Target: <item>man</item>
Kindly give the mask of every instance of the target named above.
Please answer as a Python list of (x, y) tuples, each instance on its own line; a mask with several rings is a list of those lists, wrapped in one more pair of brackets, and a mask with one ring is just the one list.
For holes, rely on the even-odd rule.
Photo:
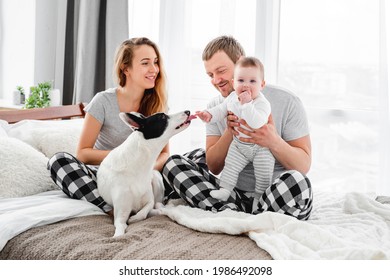
[[(214, 124), (206, 124), (206, 153), (200, 148), (182, 156), (174, 155), (168, 159), (163, 169), (163, 177), (167, 188), (171, 188), (191, 206), (213, 211), (221, 211), (228, 208), (234, 210), (257, 214), (265, 211), (272, 211), (289, 215), (303, 220), (308, 219), (312, 208), (312, 191), (310, 182), (305, 174), (309, 171), (311, 163), (311, 145), (307, 118), (302, 104), (298, 97), (289, 92), (273, 86), (266, 86), (262, 92), (271, 104), (272, 113), (267, 124), (260, 128), (250, 131), (240, 128), (240, 124), (246, 124), (245, 120), (238, 120), (236, 116), (229, 114), (227, 118), (227, 124), (225, 121)], [(241, 141), (269, 148), (276, 159), (273, 177), (273, 183), (267, 188), (258, 201), (253, 197), (255, 184), (253, 165), (249, 164), (240, 174), (236, 187), (227, 201), (220, 201), (210, 196), (210, 191), (219, 189), (219, 180), (212, 174), (218, 174), (222, 171), (227, 153), (234, 134), (239, 134), (235, 129), (251, 137), (249, 138), (240, 138)], [(210, 41), (205, 48), (202, 56), (206, 72), (209, 76), (213, 85), (221, 94), (208, 104), (208, 108), (218, 105), (233, 91), (232, 83), (234, 66), (240, 57), (245, 55), (243, 48), (233, 37), (222, 36)]]

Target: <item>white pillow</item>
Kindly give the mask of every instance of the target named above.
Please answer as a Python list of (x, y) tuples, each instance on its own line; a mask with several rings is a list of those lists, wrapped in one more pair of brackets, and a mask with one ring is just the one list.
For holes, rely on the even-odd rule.
[(51, 179), (46, 166), (49, 159), (29, 145), (17, 139), (10, 137), (0, 137), (0, 197), (14, 197), (27, 196), (54, 189), (58, 189)]
[(83, 119), (45, 121), (33, 120), (26, 120), (10, 125), (7, 136), (19, 139), (29, 144), (36, 149), (41, 152), (49, 158), (57, 152), (67, 152), (73, 155), (75, 155), (78, 142), (82, 127)]
[(4, 120), (0, 120), (0, 137), (8, 137), (8, 133), (7, 132), (9, 124), (5, 121)]

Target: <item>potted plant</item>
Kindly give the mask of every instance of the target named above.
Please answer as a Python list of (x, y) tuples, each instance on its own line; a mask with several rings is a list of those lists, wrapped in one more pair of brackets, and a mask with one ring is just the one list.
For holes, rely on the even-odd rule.
[(28, 109), (33, 108), (40, 108), (49, 107), (50, 105), (50, 91), (52, 88), (52, 84), (49, 82), (42, 82), (44, 83), (39, 83), (37, 84), (39, 85), (30, 87), (30, 93), (29, 97), (25, 100), (25, 103), (24, 108)]

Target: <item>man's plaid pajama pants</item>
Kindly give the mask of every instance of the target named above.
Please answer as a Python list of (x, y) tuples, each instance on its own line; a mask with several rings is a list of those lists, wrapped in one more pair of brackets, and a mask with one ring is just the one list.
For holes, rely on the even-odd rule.
[(163, 169), (163, 176), (168, 198), (182, 198), (191, 206), (215, 212), (229, 209), (257, 214), (266, 211), (271, 211), (289, 215), (301, 220), (305, 220), (309, 218), (312, 207), (312, 201), (313, 199), (311, 185), (309, 179), (298, 171), (292, 170), (282, 173), (265, 191), (260, 198), (256, 209), (252, 209), (253, 199), (253, 193), (240, 191), (235, 188), (226, 202), (218, 200), (210, 196), (210, 191), (219, 188), (219, 179), (209, 172), (205, 160), (205, 151), (202, 149), (198, 149), (183, 155), (174, 155), (169, 158)]

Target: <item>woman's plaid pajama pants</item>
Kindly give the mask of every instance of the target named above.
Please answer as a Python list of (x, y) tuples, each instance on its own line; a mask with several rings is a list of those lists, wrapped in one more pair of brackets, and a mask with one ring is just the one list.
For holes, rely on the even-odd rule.
[(292, 216), (304, 221), (309, 218), (312, 208), (312, 201), (313, 199), (311, 185), (309, 179), (298, 171), (292, 170), (284, 172), (275, 180), (271, 186), (267, 188), (260, 198), (257, 209), (252, 209), (253, 199), (253, 193), (240, 191), (235, 188), (226, 202), (218, 200), (210, 196), (210, 191), (219, 188), (219, 179), (209, 172), (205, 160), (205, 151), (202, 149), (198, 149), (183, 155), (174, 155), (169, 158), (163, 169), (164, 184), (169, 198), (182, 198), (191, 206), (215, 212), (229, 209), (257, 214), (266, 211), (276, 212)]
[(85, 200), (99, 207), (106, 212), (112, 210), (112, 207), (105, 202), (98, 192), (96, 175), (97, 171), (96, 167), (87, 165), (81, 162), (69, 153), (59, 152), (52, 156), (48, 162), (47, 167), (50, 172), (51, 177), (55, 184), (63, 190), (63, 192), (71, 198)]

